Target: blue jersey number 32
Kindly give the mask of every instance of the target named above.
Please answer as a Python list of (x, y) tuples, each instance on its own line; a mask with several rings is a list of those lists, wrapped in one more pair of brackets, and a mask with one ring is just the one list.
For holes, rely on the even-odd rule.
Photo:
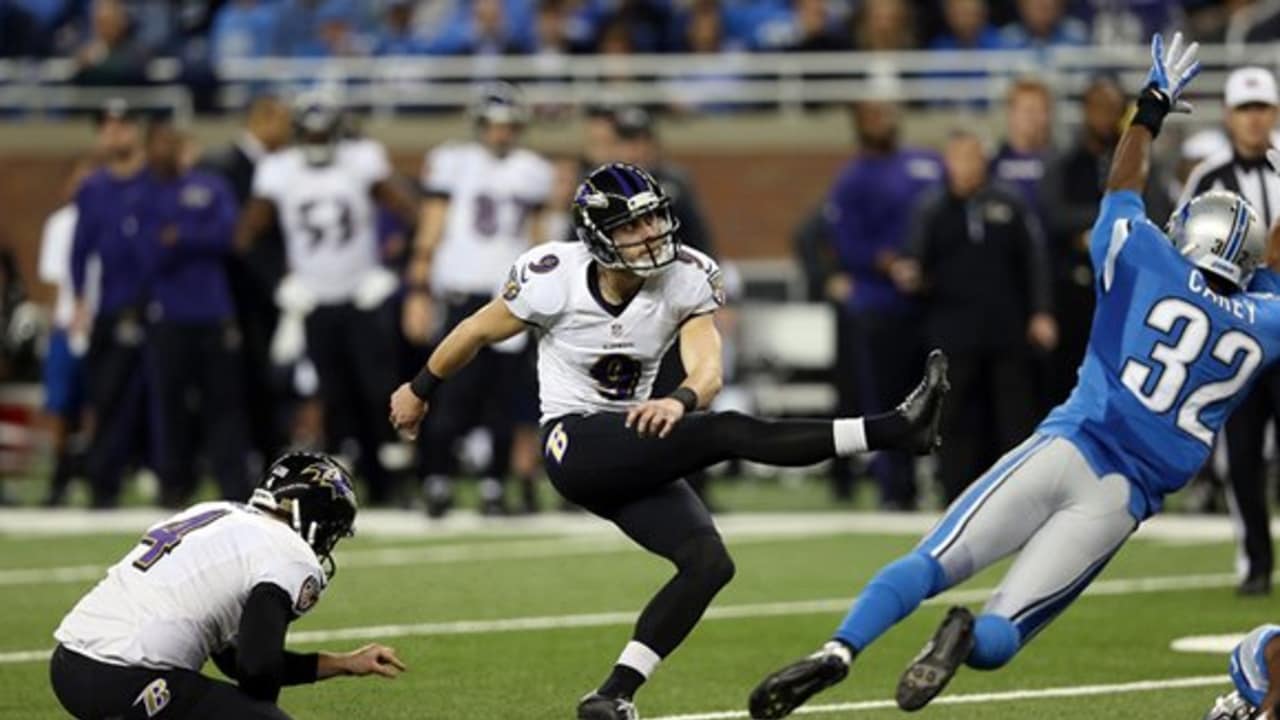
[[(1130, 358), (1122, 369), (1122, 382), (1148, 409), (1157, 414), (1162, 414), (1172, 409), (1188, 378), (1188, 367), (1199, 359), (1209, 338), (1210, 320), (1204, 311), (1187, 301), (1175, 298), (1166, 298), (1153, 306), (1146, 319), (1148, 326), (1166, 335), (1173, 344), (1157, 340), (1149, 354), (1150, 363)], [(1264, 351), (1256, 340), (1243, 332), (1232, 330), (1224, 333), (1213, 347), (1212, 357), (1229, 368), (1242, 353), (1243, 358), (1234, 374), (1224, 380), (1204, 384), (1187, 395), (1177, 412), (1176, 425), (1207, 445), (1212, 445), (1214, 433), (1200, 421), (1200, 415), (1206, 406), (1234, 396), (1252, 375), (1262, 361)], [(1152, 376), (1157, 370), (1160, 376), (1152, 383)]]

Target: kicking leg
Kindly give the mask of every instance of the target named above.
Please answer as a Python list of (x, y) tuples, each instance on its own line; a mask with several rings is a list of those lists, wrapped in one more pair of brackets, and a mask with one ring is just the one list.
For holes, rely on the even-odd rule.
[[(724, 460), (741, 459), (777, 466), (806, 466), (833, 458), (877, 449), (896, 448), (927, 454), (939, 444), (938, 430), (944, 398), (948, 390), (946, 357), (937, 350), (929, 356), (924, 378), (913, 392), (894, 411), (869, 417), (828, 420), (766, 420), (735, 412), (711, 413), (694, 413), (682, 419), (664, 439), (652, 436), (640, 438), (634, 449), (665, 483), (674, 477), (683, 477)], [(605, 466), (624, 473), (637, 455), (624, 453), (600, 459)], [(571, 437), (567, 451), (574, 452)]]
[(734, 576), (733, 563), (705, 507), (687, 484), (682, 481), (665, 486), (655, 494), (628, 503), (608, 515), (626, 534), (647, 550), (672, 561), (677, 572), (654, 596), (642, 612), (636, 624), (632, 640), (627, 644), (609, 676), (596, 692), (584, 698), (578, 709), (578, 717), (584, 720), (617, 720), (633, 717), (631, 698), (657, 667), (658, 663), (676, 649), (698, 622), (714, 597)]
[[(1002, 458), (958, 498), (915, 550), (885, 567), (874, 576), (856, 600), (834, 636), (821, 650), (766, 677), (750, 696), (752, 718), (783, 718), (813, 695), (839, 681), (845, 674), (832, 667), (837, 663), (844, 666), (891, 627), (912, 613), (923, 602), (1020, 548), (1052, 512), (1054, 499), (1043, 490), (1059, 471), (1066, 441), (1034, 436)], [(967, 654), (967, 649), (955, 662), (958, 667)], [(949, 673), (937, 689), (951, 677)]]

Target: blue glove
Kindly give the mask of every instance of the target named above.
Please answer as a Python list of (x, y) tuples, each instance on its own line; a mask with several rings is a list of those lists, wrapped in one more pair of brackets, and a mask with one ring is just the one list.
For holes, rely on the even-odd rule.
[(1199, 46), (1195, 41), (1184, 49), (1182, 33), (1176, 33), (1166, 52), (1162, 36), (1158, 33), (1153, 36), (1151, 48), (1153, 63), (1147, 78), (1146, 86), (1153, 89), (1167, 101), (1170, 112), (1190, 113), (1192, 108), (1189, 103), (1180, 99), (1182, 93), (1187, 85), (1201, 70), (1201, 64), (1194, 58)]

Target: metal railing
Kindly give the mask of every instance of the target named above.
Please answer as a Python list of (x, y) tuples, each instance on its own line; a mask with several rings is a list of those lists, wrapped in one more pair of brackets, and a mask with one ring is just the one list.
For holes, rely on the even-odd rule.
[[(814, 104), (886, 99), (925, 104), (948, 103), (980, 106), (1000, 99), (1014, 78), (1035, 74), (1052, 86), (1061, 98), (1076, 98), (1096, 72), (1115, 72), (1126, 87), (1137, 88), (1149, 63), (1148, 49), (1138, 46), (1103, 46), (1039, 51), (784, 53), (694, 55), (441, 57), (423, 56), (332, 59), (266, 58), (226, 60), (215, 68), (222, 84), (214, 104), (220, 110), (238, 110), (256, 91), (288, 91), (319, 84), (339, 90), (348, 104), (382, 115), (461, 109), (473, 101), (475, 82), (502, 77), (522, 84), (530, 101), (538, 105), (575, 107), (597, 102), (624, 102), (700, 110), (768, 109), (797, 113)], [(0, 112), (43, 114), (94, 107), (105, 94), (123, 94), (148, 107), (166, 107), (183, 117), (193, 111), (192, 91), (182, 84), (183, 68), (175, 59), (154, 59), (146, 69), (147, 86), (134, 88), (92, 88), (75, 85), (76, 66), (68, 58), (40, 62), (0, 61)], [(1192, 87), (1190, 97), (1215, 107), (1226, 75), (1233, 67), (1249, 63), (1274, 68), (1280, 63), (1280, 44), (1203, 46), (1205, 71)]]

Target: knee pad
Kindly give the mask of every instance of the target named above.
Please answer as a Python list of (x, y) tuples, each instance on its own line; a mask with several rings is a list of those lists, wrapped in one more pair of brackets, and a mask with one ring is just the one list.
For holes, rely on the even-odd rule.
[(975, 644), (966, 662), (969, 667), (981, 670), (991, 670), (999, 668), (1008, 663), (1016, 654), (1020, 648), (1021, 639), (1018, 630), (1008, 618), (993, 614), (982, 614), (976, 619), (974, 628)]
[(672, 558), (680, 572), (688, 574), (718, 588), (722, 587), (732, 580), (736, 570), (733, 561), (718, 534), (704, 533), (693, 537), (687, 540), (677, 549)]

